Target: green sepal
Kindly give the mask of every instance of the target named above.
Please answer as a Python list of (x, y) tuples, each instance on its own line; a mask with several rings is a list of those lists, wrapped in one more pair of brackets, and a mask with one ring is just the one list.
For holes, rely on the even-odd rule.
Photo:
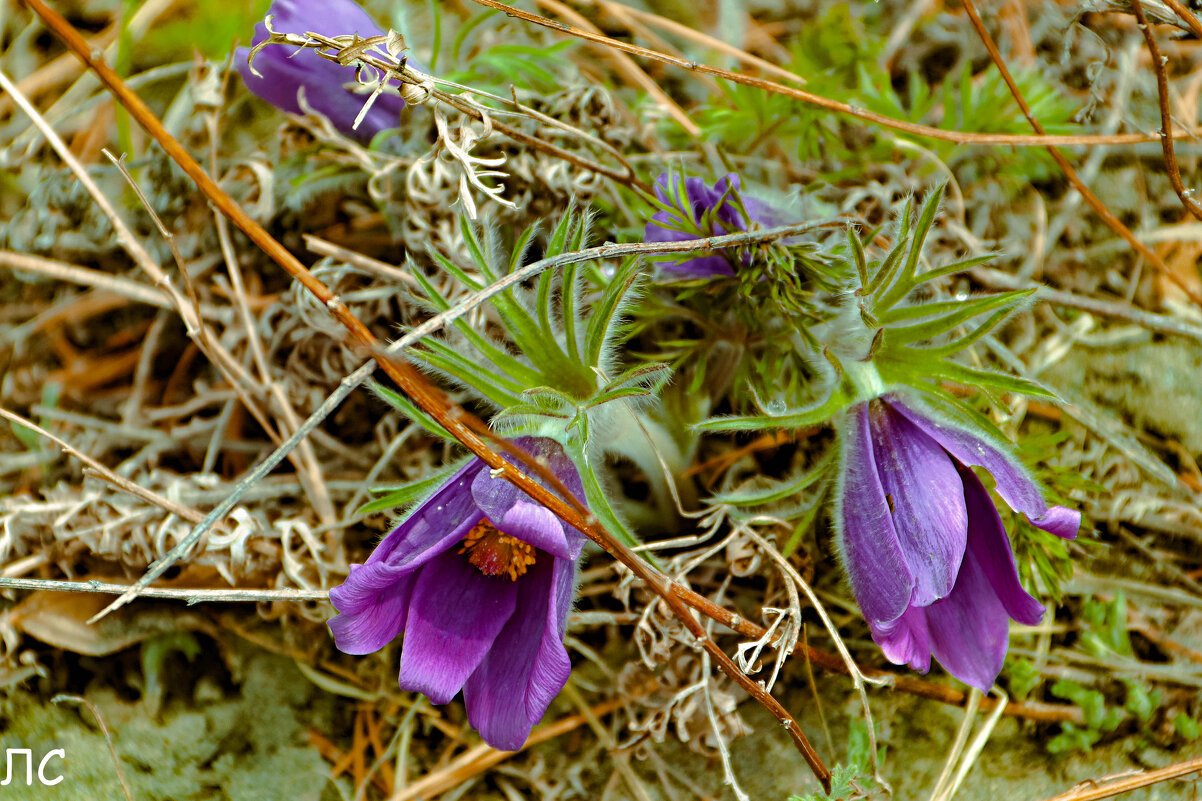
[(997, 255), (992, 253), (970, 258), (937, 268), (932, 269), (917, 276), (914, 282), (915, 287), (925, 282), (966, 271), (994, 260)]
[(847, 234), (849, 245), (849, 249), (853, 258), (862, 287), (868, 285), (870, 281), (864, 246), (854, 226), (847, 226)]
[(969, 333), (944, 345), (926, 348), (913, 348), (912, 350), (928, 358), (941, 359), (954, 355), (968, 348), (987, 334), (1011, 314), (1013, 310), (1008, 308), (1004, 308), (997, 311)]
[(595, 395), (582, 405), (582, 408), (593, 408), (615, 400), (633, 397), (645, 397), (653, 394), (651, 390), (644, 387), (627, 387), (608, 391), (603, 391)]
[(881, 360), (876, 364), (881, 375), (888, 385), (900, 384), (915, 386), (925, 385), (933, 378), (941, 378), (983, 391), (996, 401), (994, 392), (1015, 393), (1038, 398), (1055, 399), (1055, 395), (1036, 382), (1023, 378), (995, 372), (968, 367), (946, 360), (930, 360), (922, 358), (920, 350), (911, 348), (890, 349), (888, 360)]
[(635, 365), (608, 382), (605, 386), (601, 388), (600, 392), (609, 392), (628, 387), (637, 387), (647, 389), (656, 393), (671, 376), (672, 370), (669, 365), (661, 363), (653, 363), (651, 364)]
[[(481, 368), (451, 351), (454, 356), (448, 356), (443, 352), (414, 350), (409, 353), (415, 359), (425, 363), (441, 371), (455, 380), (474, 389), (494, 404), (501, 407), (516, 401), (516, 397), (495, 383), (498, 374), (484, 372)], [(446, 348), (442, 343), (431, 342), (430, 346)]]
[[(464, 319), (458, 318), (451, 324), (499, 370), (507, 373), (516, 380), (530, 383), (540, 380), (537, 372), (493, 344), (483, 335), (477, 331)], [(429, 280), (420, 270), (415, 269), (411, 271), (431, 305), (441, 312), (447, 311), (451, 305), (449, 301)], [(468, 286), (478, 290), (479, 284), (451, 262), (433, 251), (431, 256), (445, 269)]]

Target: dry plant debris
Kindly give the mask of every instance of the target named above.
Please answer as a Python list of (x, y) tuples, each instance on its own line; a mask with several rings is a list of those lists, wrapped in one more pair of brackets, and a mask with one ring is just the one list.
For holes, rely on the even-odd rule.
[[(1202, 738), (1202, 286), (1198, 184), (1202, 27), (1191, 2), (772, 2), (559, 0), (376, 4), (285, 2), (232, 11), (208, 0), (88, 3), (0, 0), (0, 643), (0, 744), (49, 751), (64, 736), (80, 756), (61, 788), (143, 798), (978, 798), (1193, 797)], [(470, 700), (437, 705), (396, 685), (403, 640), (361, 658), (340, 654), (329, 634), (330, 594), (464, 454), (464, 449), (594, 544), (581, 559), (563, 639), (572, 675), (517, 754), (480, 742)], [(885, 432), (915, 388), (979, 428), (975, 448), (1015, 447), (1049, 503), (1084, 515), (1075, 541), (1041, 531), (1040, 512), (1012, 503), (995, 462), (978, 471), (944, 439), (959, 490), (998, 507), (1024, 593), (1046, 607), (992, 646), (1001, 666), (956, 667), (985, 649), (894, 640), (889, 627), (954, 601), (959, 556), (934, 594), (866, 624), (869, 585), (904, 592), (876, 563), (844, 580), (855, 502), (850, 417), (862, 413), (877, 449), (927, 441)], [(555, 436), (582, 474), (580, 487), (509, 442), (530, 433)], [(198, 731), (203, 747), (153, 758), (150, 743)], [(304, 57), (322, 77), (298, 92), (288, 70)], [(230, 721), (248, 709), (264, 718), (241, 738)], [(890, 515), (906, 503), (880, 471)], [(467, 543), (505, 546), (504, 525)]]

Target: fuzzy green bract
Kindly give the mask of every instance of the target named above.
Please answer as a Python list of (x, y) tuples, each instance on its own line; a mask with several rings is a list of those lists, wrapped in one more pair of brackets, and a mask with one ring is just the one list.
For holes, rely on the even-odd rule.
[[(464, 269), (456, 260), (431, 250), (430, 255), (443, 270), (471, 292), (478, 292), (523, 268), (539, 244), (545, 268), (525, 284), (512, 285), (488, 298), (505, 338), (485, 334), (462, 317), (456, 317), (446, 335), (426, 337), (409, 354), (431, 371), (461, 387), (492, 410), (491, 426), (504, 436), (539, 436), (559, 442), (580, 470), (588, 505), (616, 536), (633, 545), (637, 541), (606, 500), (596, 469), (603, 450), (620, 454), (649, 467), (654, 463), (642, 436), (614, 436), (639, 426), (633, 412), (652, 400), (672, 374), (668, 366), (656, 363), (621, 364), (615, 351), (626, 335), (628, 308), (639, 293), (640, 274), (636, 260), (627, 260), (610, 274), (567, 256), (587, 246), (589, 215), (569, 211), (540, 243), (535, 226), (520, 233), (507, 256), (500, 255), (495, 231), (480, 231), (465, 218), (460, 227), (472, 269)], [(423, 300), (435, 313), (450, 311), (453, 301), (419, 270), (410, 266)], [(432, 429), (437, 425), (393, 393), (385, 398)]]

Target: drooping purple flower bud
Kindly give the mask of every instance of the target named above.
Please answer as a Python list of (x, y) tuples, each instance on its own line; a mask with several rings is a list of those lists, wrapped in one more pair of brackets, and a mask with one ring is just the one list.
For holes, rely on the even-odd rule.
[[(400, 111), (406, 107), (405, 100), (395, 93), (380, 92), (356, 129), (354, 123), (371, 93), (351, 90), (356, 86), (356, 69), (351, 66), (341, 66), (322, 57), (308, 48), (297, 49), (283, 45), (271, 45), (256, 53), (253, 66), (263, 77), (253, 74), (247, 58), (251, 48), (237, 48), (234, 61), (247, 87), (257, 96), (286, 112), (302, 114), (297, 92), (303, 87), (306, 104), (326, 116), (337, 129), (347, 136), (362, 142), (370, 141), (380, 131), (400, 126)], [(383, 31), (361, 7), (351, 0), (274, 0), (268, 12), (273, 17), (272, 28), (278, 32), (301, 34), (313, 30), (332, 36), (356, 34), (363, 38), (383, 35)], [(252, 47), (270, 38), (263, 22), (256, 24)]]
[[(330, 591), (330, 600), (340, 613), (328, 622), (338, 648), (349, 655), (376, 652), (404, 631), (399, 680), (402, 689), (424, 693), (436, 704), (448, 703), (462, 689), (469, 720), (487, 743), (500, 750), (518, 750), (569, 677), (571, 666), (563, 640), (572, 599), (576, 564), (585, 538), (504, 479), (493, 478), (486, 463), (473, 458), (386, 536), (364, 564), (353, 565), (346, 582)], [(550, 470), (575, 496), (583, 498), (583, 487), (573, 464), (554, 440), (524, 437), (515, 443), (536, 458), (546, 459)]]
[[(655, 188), (657, 198), (663, 203), (673, 207), (674, 212), (660, 211), (652, 216), (646, 227), (645, 242), (673, 242), (747, 231), (756, 226), (770, 228), (786, 224), (790, 221), (787, 216), (764, 202), (741, 191), (739, 177), (732, 172), (718, 180), (711, 189), (700, 177), (683, 178), (683, 195), (676, 173), (665, 173), (657, 178)], [(661, 265), (663, 272), (679, 278), (705, 278), (735, 275), (731, 263), (724, 255), (714, 254)], [(687, 199), (687, 208), (679, 201)], [(747, 219), (739, 209), (740, 203)]]
[(1060, 506), (1047, 507), (1036, 484), (1012, 457), (983, 437), (932, 418), (892, 393), (854, 406), (849, 412), (841, 443), (841, 485), (837, 497), (836, 519), (841, 554), (855, 595), (877, 644), (892, 662), (927, 672), (932, 654), (947, 671), (968, 684), (987, 692), (997, 678), (1007, 654), (1009, 619), (1030, 625), (1038, 624), (1045, 608), (1021, 587), (1007, 532), (987, 490), (970, 468), (982, 467), (994, 477), (997, 493), (1013, 511), (1024, 513), (1033, 525), (1069, 540), (1077, 535), (1081, 513)]

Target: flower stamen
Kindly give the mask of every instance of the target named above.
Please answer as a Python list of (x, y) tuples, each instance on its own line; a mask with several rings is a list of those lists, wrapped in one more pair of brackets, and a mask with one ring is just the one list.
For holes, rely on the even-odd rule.
[(459, 553), (467, 553), (469, 562), (485, 575), (492, 576), (508, 575), (511, 580), (516, 581), (519, 576), (524, 575), (536, 559), (534, 547), (523, 541), (500, 532), (487, 518), (482, 518), (466, 535)]

